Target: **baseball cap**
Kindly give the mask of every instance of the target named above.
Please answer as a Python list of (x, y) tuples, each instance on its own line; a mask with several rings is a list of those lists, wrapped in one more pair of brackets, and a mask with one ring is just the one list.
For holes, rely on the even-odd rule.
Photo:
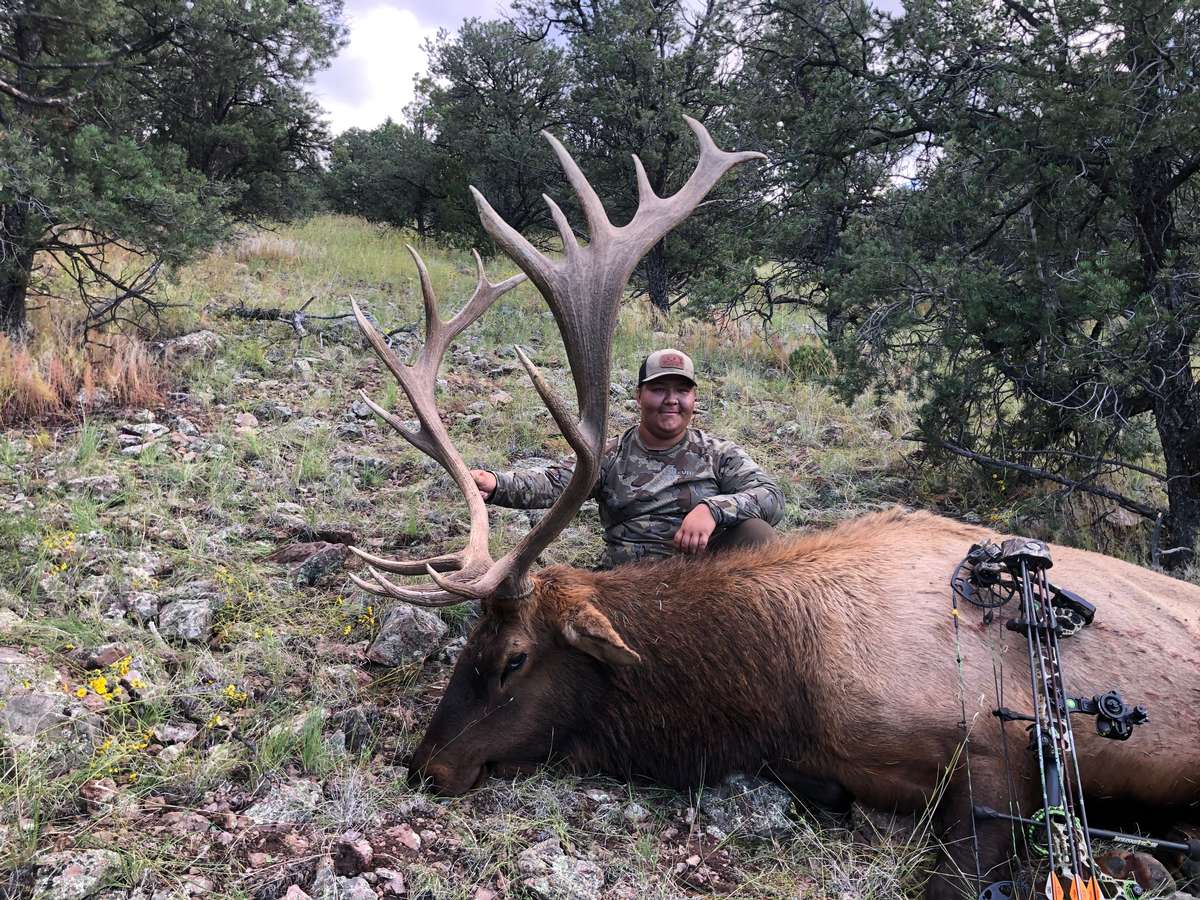
[(669, 375), (677, 375), (685, 378), (696, 384), (693, 361), (688, 355), (679, 350), (671, 348), (656, 350), (648, 356), (642, 364), (639, 370), (638, 385)]

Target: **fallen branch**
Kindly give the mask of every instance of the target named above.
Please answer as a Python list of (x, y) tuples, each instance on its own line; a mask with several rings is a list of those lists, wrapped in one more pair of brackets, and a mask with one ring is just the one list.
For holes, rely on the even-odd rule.
[(339, 320), (353, 317), (353, 313), (326, 315), (311, 315), (306, 313), (307, 308), (316, 300), (315, 294), (296, 310), (287, 310), (276, 307), (247, 307), (243, 305), (219, 311), (218, 315), (223, 318), (236, 318), (255, 321), (278, 321), (289, 325), (300, 340), (308, 334), (305, 324), (306, 320)]
[(1155, 520), (1164, 515), (1166, 511), (1139, 502), (1106, 488), (1076, 480), (1029, 465), (999, 459), (975, 452), (944, 441), (936, 441), (910, 434), (904, 436), (904, 440), (925, 444), (937, 449), (941, 449), (984, 466), (1004, 470), (1020, 472), (1039, 479), (1048, 480), (1065, 486), (1072, 490), (1079, 490), (1109, 499), (1122, 508), (1148, 519)]

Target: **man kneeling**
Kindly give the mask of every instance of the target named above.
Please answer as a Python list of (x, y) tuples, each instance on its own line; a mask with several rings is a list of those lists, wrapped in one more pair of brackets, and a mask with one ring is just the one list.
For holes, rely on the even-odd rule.
[[(605, 568), (636, 560), (751, 546), (771, 540), (776, 534), (773, 527), (782, 519), (784, 504), (781, 488), (736, 444), (690, 427), (694, 410), (696, 382), (692, 360), (679, 350), (665, 349), (652, 353), (642, 364), (635, 396), (640, 407), (640, 422), (607, 445), (591, 496), (598, 501), (606, 548), (601, 563)], [(524, 509), (549, 507), (565, 488), (574, 468), (573, 462), (511, 472), (471, 471), (483, 499), (495, 505)]]

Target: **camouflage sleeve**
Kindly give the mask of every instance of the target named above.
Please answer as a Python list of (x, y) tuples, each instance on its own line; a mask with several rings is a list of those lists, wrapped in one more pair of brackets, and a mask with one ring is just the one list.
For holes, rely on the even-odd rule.
[(719, 527), (727, 527), (748, 519), (759, 518), (775, 526), (783, 518), (784, 496), (776, 481), (751, 460), (743, 449), (730, 441), (720, 441), (716, 471), (721, 493), (705, 500)]
[(565, 489), (574, 471), (574, 460), (567, 462), (556, 462), (542, 467), (506, 472), (491, 472), (497, 479), (497, 487), (487, 502), (498, 506), (521, 509), (549, 508)]

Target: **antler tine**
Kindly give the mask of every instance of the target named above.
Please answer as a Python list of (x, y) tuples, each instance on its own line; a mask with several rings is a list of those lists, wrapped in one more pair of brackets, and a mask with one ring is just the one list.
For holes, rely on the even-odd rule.
[(689, 216), (725, 173), (734, 166), (753, 159), (767, 159), (764, 154), (754, 151), (729, 152), (720, 149), (702, 123), (686, 115), (684, 119), (696, 137), (700, 152), (698, 163), (688, 180), (675, 194), (665, 198), (659, 197), (651, 187), (640, 159), (633, 156), (639, 191), (639, 207), (632, 220), (618, 230), (623, 240), (640, 249), (638, 255), (644, 254), (659, 240)]
[[(486, 508), (463, 459), (451, 441), (436, 406), (435, 393), (437, 372), (449, 343), (502, 295), (526, 279), (521, 273), (497, 283), (488, 281), (479, 254), (475, 253), (478, 282), (472, 298), (446, 323), (438, 315), (436, 296), (420, 253), (408, 246), (419, 273), (426, 318), (426, 340), (414, 365), (410, 366), (401, 362), (352, 298), (351, 303), (356, 320), (371, 346), (395, 377), (408, 398), (420, 424), (416, 431), (408, 429), (401, 420), (362, 394), (369, 407), (415, 447), (437, 461), (451, 476), (466, 500), (470, 516), (470, 529), (467, 544), (462, 550), (421, 560), (386, 560), (353, 548), (354, 552), (373, 565), (402, 574), (425, 574), (439, 570), (455, 572), (457, 577), (468, 583), (486, 573), (493, 563), (488, 551), (489, 526)], [(432, 584), (424, 591), (393, 585), (372, 568), (372, 573), (386, 595), (409, 600), (435, 590)], [(355, 583), (369, 590), (365, 581), (356, 578)]]
[(462, 564), (461, 553), (453, 553), (417, 560), (391, 560), (371, 554), (357, 547), (349, 546), (352, 552), (369, 565), (384, 571), (405, 575), (425, 575), (429, 566), (440, 572), (461, 570)]
[(418, 588), (407, 588), (396, 585), (384, 577), (375, 569), (368, 567), (377, 582), (373, 583), (349, 572), (350, 579), (361, 589), (378, 596), (392, 597), (414, 605), (430, 608), (440, 608), (459, 604), (465, 600), (463, 596), (427, 586), (423, 590)]

